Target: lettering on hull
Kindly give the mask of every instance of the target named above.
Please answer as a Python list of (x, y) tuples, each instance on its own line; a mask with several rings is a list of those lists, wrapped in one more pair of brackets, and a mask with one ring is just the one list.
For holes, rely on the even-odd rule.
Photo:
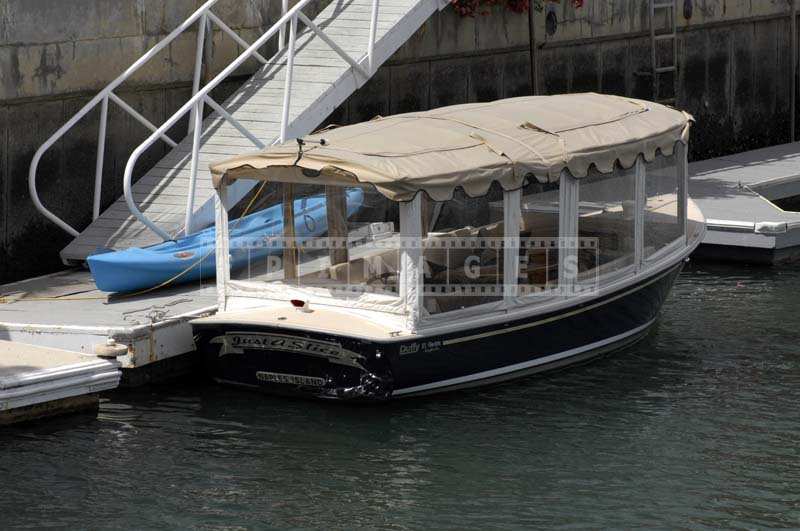
[(358, 361), (362, 356), (354, 352), (345, 349), (338, 343), (307, 339), (295, 336), (249, 332), (228, 332), (223, 335), (212, 338), (209, 343), (221, 345), (219, 353), (220, 357), (233, 354), (243, 354), (245, 350), (283, 351), (325, 358), (332, 362), (359, 368), (363, 368)]
[(270, 383), (285, 384), (306, 386), (321, 387), (325, 386), (325, 379), (323, 378), (272, 372), (258, 371), (256, 373), (256, 377), (260, 382)]

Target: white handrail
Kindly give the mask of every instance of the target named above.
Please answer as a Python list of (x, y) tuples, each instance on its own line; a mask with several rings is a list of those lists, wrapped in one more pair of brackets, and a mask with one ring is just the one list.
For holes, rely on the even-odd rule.
[[(233, 30), (228, 26), (217, 16), (212, 11), (208, 11), (207, 15), (211, 21), (212, 21), (224, 32), (233, 39), (236, 43), (245, 48), (249, 47), (249, 44), (243, 39)], [(269, 61), (256, 51), (253, 55), (263, 64), (267, 64)]]
[[(123, 184), (124, 197), (130, 212), (143, 224), (166, 241), (173, 238), (143, 214), (134, 200), (132, 189), (132, 174), (137, 161), (146, 150), (163, 134), (200, 102), (204, 101), (211, 104), (209, 93), (237, 69), (262, 46), (277, 33), (284, 33), (286, 23), (290, 24), (287, 58), (287, 66), (279, 141), (285, 141), (288, 135), (289, 113), (297, 33), (296, 28), (298, 18), (307, 19), (300, 11), (312, 1), (301, 0), (286, 12), (263, 34), (194, 95), (163, 124), (133, 151), (126, 165)], [(190, 196), (187, 201), (186, 220), (184, 228), (185, 233), (191, 230), (194, 189), (196, 176), (196, 163), (199, 152), (199, 141), (193, 142), (192, 153), (192, 165), (190, 185)], [(366, 52), (367, 60), (372, 64), (369, 74), (373, 73), (375, 64), (373, 54), (377, 23), (378, 0), (373, 0), (373, 8), (370, 31), (370, 41)], [(215, 101), (213, 106), (218, 113), (258, 146), (262, 148), (264, 144), (251, 134)], [(339, 55), (347, 55), (329, 39), (323, 38)], [(308, 27), (320, 35), (321, 31), (313, 23)], [(202, 127), (202, 121), (194, 120), (196, 126)], [(201, 132), (196, 132), (195, 138), (201, 138)], [(280, 42), (279, 49), (287, 48)], [(353, 66), (348, 56), (344, 58)], [(363, 72), (363, 68), (353, 68)]]
[[(194, 206), (194, 200), (198, 167), (199, 162), (198, 157), (193, 156), (191, 160), (190, 173), (189, 189), (186, 208), (184, 230), (185, 234), (188, 235), (192, 233), (192, 217)], [(199, 100), (195, 105), (192, 111), (192, 118), (193, 140), (192, 148), (194, 154), (199, 148), (202, 131), (203, 109), (204, 109), (203, 100)]]
[[(289, 10), (287, 0), (282, 0), (282, 14), (279, 20), (254, 43), (249, 44), (231, 29), (210, 10), (219, 0), (207, 0), (202, 6), (110, 83), (42, 144), (34, 155), (29, 170), (29, 191), (34, 205), (42, 214), (71, 235), (78, 236), (79, 232), (44, 206), (39, 198), (36, 183), (37, 169), (43, 154), (80, 120), (101, 103), (101, 109), (92, 212), (94, 220), (100, 215), (102, 183), (108, 115), (109, 98), (153, 133), (133, 151), (126, 166), (123, 183), (124, 194), (127, 205), (133, 215), (166, 241), (171, 236), (144, 216), (135, 203), (132, 193), (132, 175), (136, 162), (147, 148), (160, 139), (175, 148), (177, 144), (166, 133), (186, 112), (193, 112), (188, 124), (193, 135), (191, 177), (187, 202), (185, 232), (191, 232), (199, 148), (202, 131), (202, 107), (207, 104), (257, 146), (264, 147), (263, 143), (209, 96), (210, 92), (252, 55), (264, 64), (270, 63), (257, 50), (280, 31), (279, 50), (287, 50), (287, 68), (280, 137), (276, 141), (286, 140), (290, 118), (289, 113), (296, 46), (298, 19), (323, 40), (356, 71), (367, 79), (375, 70), (375, 62), (373, 55), (376, 36), (378, 0), (373, 0), (369, 42), (366, 53), (367, 69), (343, 50), (301, 11), (312, 0), (301, 0)], [(192, 83), (192, 97), (171, 117), (158, 128), (112, 92), (196, 22), (197, 23), (197, 52)], [(200, 83), (204, 42), (207, 38), (205, 26), (209, 20), (246, 49), (211, 81), (201, 88)], [(285, 35), (287, 23), (289, 27), (288, 43)]]
[[(206, 26), (208, 20), (207, 13), (203, 15), (198, 23), (198, 27), (196, 41), (196, 47), (195, 62), (192, 85), (192, 95), (196, 94), (199, 89), (201, 81), (205, 41)], [(193, 109), (192, 114), (189, 119), (188, 130), (191, 134), (195, 122), (194, 115), (195, 110)], [(201, 117), (202, 115), (202, 104), (201, 106)]]
[(98, 144), (96, 160), (95, 180), (93, 202), (93, 220), (98, 218), (100, 214), (102, 183), (102, 177), (104, 162), (106, 131), (108, 111), (108, 96), (102, 99), (100, 122), (98, 136)]
[[(78, 111), (74, 116), (47, 139), (39, 148), (34, 155), (29, 168), (29, 193), (36, 209), (62, 229), (73, 236), (78, 236), (79, 232), (48, 209), (42, 203), (37, 192), (36, 177), (39, 163), (45, 152), (57, 142), (60, 138), (93, 109), (98, 103), (107, 101), (113, 91), (136, 72), (140, 68), (196, 22), (203, 15), (220, 0), (208, 0), (181, 24), (142, 56), (102, 90)], [(97, 164), (96, 169), (93, 206), (97, 205), (99, 211), (99, 198), (101, 187), (96, 181), (102, 178), (102, 164)], [(106, 114), (105, 119), (101, 121), (101, 129), (105, 129)], [(98, 153), (102, 152), (98, 148)]]
[(282, 111), (280, 134), (280, 143), (287, 141), (287, 130), (289, 118), (289, 114), (291, 99), (291, 90), (293, 77), (294, 59), (296, 42), (297, 16), (291, 18), (289, 36), (287, 64), (287, 68), (285, 80), (284, 97)]
[(374, 54), (374, 46), (376, 38), (377, 23), (379, 4), (379, 0), (372, 0), (372, 8), (368, 47), (367, 53), (368, 61), (368, 67), (371, 75), (375, 69)]
[[(285, 33), (286, 33), (285, 23), (281, 24), (279, 32), (278, 47), (279, 51), (285, 47), (286, 41)], [(288, 9), (288, 0), (282, 0), (281, 5), (281, 16), (283, 16), (287, 13)]]
[[(158, 137), (173, 126), (202, 99), (209, 95), (211, 91), (238, 68), (259, 48), (277, 32), (281, 26), (294, 17), (295, 13), (312, 0), (302, 0), (278, 20), (273, 26), (251, 45), (193, 96), (156, 131), (134, 150), (126, 165), (123, 180), (123, 192), (126, 203), (130, 211), (139, 221), (166, 241), (173, 239), (170, 235), (146, 217), (136, 205), (132, 192), (132, 174), (136, 163), (143, 153), (147, 149), (156, 141)], [(193, 145), (192, 160), (198, 157)]]
[[(92, 214), (94, 220), (100, 215), (102, 183), (108, 115), (109, 98), (153, 133), (133, 152), (126, 165), (123, 186), (126, 203), (134, 216), (164, 239), (170, 239), (169, 235), (145, 217), (133, 200), (131, 180), (134, 166), (144, 151), (160, 138), (173, 148), (178, 144), (167, 135), (167, 131), (188, 111), (200, 116), (190, 116), (189, 127), (202, 127), (202, 109), (204, 104), (208, 104), (257, 146), (264, 147), (263, 143), (209, 96), (210, 91), (237, 69), (251, 55), (264, 64), (270, 63), (257, 50), (280, 31), (279, 50), (288, 49), (286, 78), (280, 137), (278, 141), (285, 140), (288, 134), (289, 114), (298, 19), (325, 42), (356, 71), (367, 79), (375, 70), (374, 49), (377, 24), (378, 0), (373, 0), (369, 42), (366, 53), (367, 69), (343, 50), (301, 11), (312, 0), (302, 0), (288, 10), (288, 0), (282, 0), (282, 17), (253, 44), (249, 44), (224, 23), (210, 9), (220, 0), (208, 0), (189, 17), (103, 89), (42, 144), (34, 155), (29, 170), (29, 191), (34, 205), (42, 214), (71, 235), (78, 236), (79, 232), (44, 206), (39, 198), (36, 183), (37, 169), (43, 154), (80, 120), (101, 103), (101, 112), (98, 141)], [(158, 128), (112, 92), (196, 22), (197, 24), (197, 52), (192, 83), (192, 98)], [(246, 49), (209, 83), (200, 89), (200, 82), (206, 25), (209, 20)], [(185, 232), (191, 232), (198, 153), (202, 130), (193, 135), (192, 162), (189, 196), (187, 202)], [(287, 23), (290, 25), (288, 44), (285, 37)]]
[[(114, 93), (110, 92), (107, 96), (135, 119), (140, 122), (143, 126), (152, 131), (155, 131), (159, 128), (153, 124)], [(170, 147), (175, 148), (178, 144), (171, 138), (167, 134), (161, 135), (161, 140), (168, 144)]]
[(348, 54), (329, 37), (312, 21), (304, 14), (301, 12), (297, 15), (303, 23), (325, 42), (339, 55), (349, 64), (366, 78), (370, 78), (370, 73), (359, 63)]
[(249, 131), (244, 126), (219, 104), (209, 96), (206, 95), (205, 102), (229, 122), (260, 149), (264, 148), (265, 144)]

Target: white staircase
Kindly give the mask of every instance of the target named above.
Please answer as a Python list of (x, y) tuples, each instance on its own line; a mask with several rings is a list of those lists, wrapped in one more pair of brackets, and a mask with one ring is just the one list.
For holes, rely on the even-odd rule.
[[(64, 263), (80, 263), (99, 248), (121, 249), (150, 245), (180, 235), (188, 225), (190, 233), (210, 224), (213, 219), (213, 192), (208, 163), (233, 155), (311, 132), (358, 88), (437, 10), (447, 5), (440, 0), (379, 0), (341, 0), (332, 2), (311, 21), (301, 11), (311, 0), (302, 0), (290, 9), (284, 8), (284, 16), (252, 45), (242, 42), (211, 10), (217, 0), (210, 0), (178, 28), (99, 94), (39, 149), (31, 165), (30, 186), (34, 202), (41, 212), (76, 238), (60, 253)], [(81, 118), (99, 104), (101, 111), (93, 222), (81, 232), (77, 231), (44, 207), (36, 194), (37, 165), (42, 154)], [(196, 24), (198, 28), (196, 69), (193, 96), (179, 111), (159, 127), (147, 122), (113, 93), (114, 89), (182, 32)], [(125, 194), (101, 214), (99, 207), (105, 137), (105, 123), (109, 102), (120, 105), (155, 132), (131, 154), (125, 176)], [(247, 50), (202, 88), (199, 83), (204, 35), (212, 22), (238, 40)], [(244, 85), (221, 105), (211, 99), (210, 91), (252, 56), (265, 63)], [(131, 184), (131, 173), (137, 159), (150, 145), (161, 140), (174, 145), (173, 149), (135, 184)], [(177, 144), (164, 135), (180, 118), (191, 113), (189, 135)], [(257, 49), (278, 36), (284, 45), (275, 56), (267, 60), (257, 54)], [(233, 190), (232, 202), (247, 192), (245, 187)], [(202, 121), (197, 119), (209, 107), (215, 112)]]

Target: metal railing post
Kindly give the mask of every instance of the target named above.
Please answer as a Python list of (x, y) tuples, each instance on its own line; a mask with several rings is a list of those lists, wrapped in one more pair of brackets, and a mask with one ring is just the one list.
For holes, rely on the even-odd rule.
[[(143, 224), (166, 241), (172, 238), (169, 234), (144, 215), (137, 205), (133, 195), (132, 184), (133, 174), (136, 163), (142, 155), (156, 140), (160, 138), (197, 104), (201, 99), (205, 101), (208, 94), (245, 62), (249, 57), (256, 54), (258, 49), (277, 34), (281, 26), (292, 21), (292, 33), (296, 35), (296, 19), (301, 9), (308, 4), (311, 0), (301, 0), (264, 33), (243, 52), (218, 73), (200, 89), (196, 95), (186, 102), (144, 141), (133, 151), (126, 164), (123, 179), (123, 186), (124, 198), (130, 212)], [(291, 89), (291, 73), (293, 69), (294, 51), (294, 39), (290, 39), (291, 47), (291, 64), (288, 73), (286, 85)], [(285, 104), (284, 108), (286, 119), (282, 125), (282, 132), (286, 135), (288, 120), (289, 100), (285, 98)]]
[[(279, 33), (279, 40), (278, 51), (282, 50), (285, 46), (286, 41), (285, 34), (285, 29), (286, 25), (285, 23), (280, 26)], [(282, 0), (281, 15), (282, 17), (287, 13), (288, 9), (288, 0)]]
[(374, 74), (375, 70), (374, 51), (374, 47), (376, 39), (377, 24), (379, 4), (379, 0), (372, 0), (372, 6), (371, 21), (370, 26), (368, 48), (368, 65), (370, 74)]
[(285, 84), (280, 133), (280, 141), (284, 143), (287, 139), (287, 133), (289, 117), (289, 112), (291, 101), (291, 94), (294, 60), (296, 34), (297, 20), (297, 16), (293, 16), (290, 21), (290, 29)]
[(354, 59), (346, 52), (334, 41), (328, 36), (311, 20), (307, 16), (300, 11), (296, 14), (306, 27), (311, 30), (322, 40), (327, 44), (341, 57), (357, 71), (367, 79), (370, 77), (370, 73), (359, 62)]
[[(115, 94), (111, 91), (107, 96), (126, 112), (145, 127), (154, 133), (159, 129), (143, 116)], [(159, 138), (171, 147), (177, 147), (177, 143), (165, 133), (162, 133)]]
[(99, 127), (96, 163), (94, 192), (93, 203), (93, 220), (98, 218), (100, 214), (104, 157), (106, 135), (108, 114), (108, 97), (106, 96), (102, 101)]
[[(29, 168), (28, 179), (28, 187), (32, 202), (37, 210), (60, 228), (75, 237), (81, 233), (45, 207), (39, 198), (36, 181), (38, 165), (44, 154), (48, 150), (76, 124), (100, 103), (106, 104), (108, 98), (110, 97), (116, 101), (113, 91), (166, 47), (208, 11), (219, 0), (208, 0), (181, 24), (150, 49), (111, 82), (88, 102), (38, 148), (33, 157)], [(141, 116), (137, 112), (136, 118), (142, 122)], [(93, 204), (93, 215), (96, 212)], [(125, 106), (129, 113), (129, 107)]]
[(193, 135), (192, 154), (190, 170), (189, 190), (188, 192), (185, 216), (184, 235), (189, 236), (192, 232), (192, 225), (197, 176), (199, 161), (199, 150), (202, 131), (202, 127), (204, 100), (200, 99), (195, 105), (193, 111)]
[[(206, 13), (199, 19), (197, 33), (195, 62), (192, 87), (192, 97), (196, 95), (199, 89), (201, 80), (206, 28), (208, 18)], [(195, 108), (194, 106), (190, 115), (187, 134), (192, 132), (195, 123), (194, 116)]]

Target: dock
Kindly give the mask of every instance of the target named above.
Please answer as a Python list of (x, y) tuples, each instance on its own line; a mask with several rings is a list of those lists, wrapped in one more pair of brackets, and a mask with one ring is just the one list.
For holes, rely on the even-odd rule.
[(800, 259), (800, 212), (785, 210), (778, 205), (800, 196), (800, 143), (790, 143), (697, 162), (690, 164), (690, 194), (707, 219), (707, 233), (703, 243), (695, 254), (698, 258), (768, 264), (776, 264)]
[(216, 291), (213, 283), (194, 283), (132, 296), (111, 295), (97, 290), (88, 271), (81, 269), (70, 270), (0, 286), (0, 425), (89, 408), (97, 406), (98, 392), (116, 388), (123, 379), (132, 385), (176, 375), (191, 365), (184, 355), (195, 351), (195, 346), (189, 320), (216, 312)]
[(96, 408), (99, 401), (98, 393), (118, 386), (121, 374), (119, 361), (48, 347), (43, 347), (8, 341), (0, 339), (0, 426), (64, 413)]
[(124, 349), (117, 358), (122, 369), (134, 369), (194, 351), (194, 345), (189, 320), (216, 312), (216, 291), (213, 283), (192, 283), (133, 296), (120, 296), (98, 291), (88, 271), (81, 269), (72, 269), (66, 271), (0, 286), (0, 339), (41, 347), (56, 348), (80, 354), (93, 355), (107, 346), (110, 340)]

